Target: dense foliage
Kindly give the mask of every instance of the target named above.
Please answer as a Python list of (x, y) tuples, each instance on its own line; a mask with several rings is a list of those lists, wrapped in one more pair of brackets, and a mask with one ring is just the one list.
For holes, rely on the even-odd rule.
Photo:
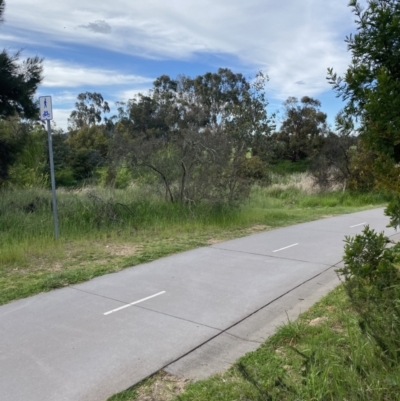
[(121, 112), (121, 116), (116, 125), (111, 157), (115, 164), (121, 160), (133, 167), (147, 170), (146, 174), (163, 183), (166, 199), (173, 202), (177, 201), (187, 203), (203, 200), (233, 203), (248, 193), (249, 180), (244, 180), (239, 173), (246, 160), (246, 156), (250, 149), (263, 147), (271, 131), (270, 121), (267, 116), (266, 103), (263, 90), (266, 79), (261, 73), (256, 78), (255, 83), (251, 83), (241, 74), (236, 74), (228, 69), (220, 69), (215, 73), (209, 73), (193, 78), (182, 76), (174, 80), (167, 76), (162, 76), (155, 81), (152, 91), (147, 95), (141, 95), (129, 102)]
[[(39, 57), (28, 58), (21, 63), (19, 62), (20, 52), (11, 55), (4, 49), (0, 54), (0, 118), (8, 117), (17, 114), (27, 118), (32, 118), (38, 116), (38, 108), (33, 98), (37, 88), (43, 78), (42, 73), (42, 61)], [(0, 0), (0, 23), (3, 22), (3, 16), (5, 8), (5, 0)], [(1, 151), (6, 152), (6, 146)]]
[(329, 78), (338, 95), (348, 102), (345, 109), (346, 115), (359, 119), (359, 130), (366, 144), (370, 147), (393, 158), (396, 162), (400, 161), (400, 147), (399, 143), (400, 127), (400, 120), (398, 112), (400, 105), (400, 3), (396, 0), (369, 0), (364, 10), (358, 1), (352, 0), (350, 4), (356, 17), (357, 33), (346, 38), (348, 49), (352, 55), (352, 62), (344, 76), (340, 77), (330, 69)]
[[(400, 121), (398, 112), (400, 103), (400, 3), (396, 0), (369, 0), (364, 10), (357, 0), (352, 0), (350, 4), (356, 17), (357, 33), (346, 38), (348, 48), (352, 55), (352, 62), (344, 77), (339, 77), (329, 69), (329, 78), (339, 96), (348, 101), (339, 121), (344, 131), (354, 129), (354, 119), (358, 119), (358, 129), (361, 139), (361, 150), (354, 154), (353, 158), (358, 176), (357, 183), (367, 182), (370, 186), (378, 185), (395, 193), (395, 197), (386, 210), (386, 214), (391, 218), (390, 225), (398, 230), (400, 218), (400, 191), (398, 165), (400, 158)], [(360, 317), (359, 324), (363, 332), (375, 341), (380, 350), (376, 355), (389, 367), (398, 366), (400, 359), (400, 272), (399, 268), (400, 256), (400, 244), (395, 242), (388, 247), (391, 242), (389, 238), (366, 227), (361, 235), (346, 239), (344, 262), (344, 268), (339, 270), (344, 280), (344, 287)]]
[(320, 149), (324, 138), (329, 132), (326, 121), (327, 115), (320, 110), (321, 102), (316, 99), (304, 96), (299, 103), (297, 98), (293, 97), (289, 97), (284, 103), (285, 111), (285, 118), (281, 126), (280, 131), (277, 135), (277, 140), (282, 143), (283, 156), (295, 162), (298, 160), (308, 159), (314, 156), (316, 152)]

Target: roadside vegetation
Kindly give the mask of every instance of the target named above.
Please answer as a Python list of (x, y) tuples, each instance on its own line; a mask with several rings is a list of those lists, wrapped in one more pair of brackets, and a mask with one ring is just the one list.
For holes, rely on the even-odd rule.
[(239, 207), (199, 204), (189, 208), (185, 205), (166, 202), (163, 197), (148, 193), (145, 188), (136, 187), (120, 190), (89, 188), (72, 191), (59, 191), (58, 196), (60, 231), (61, 235), (58, 241), (54, 240), (53, 218), (51, 208), (51, 191), (42, 189), (16, 189), (3, 191), (0, 200), (0, 304), (41, 292), (84, 281), (94, 277), (156, 259), (164, 256), (196, 247), (209, 245), (221, 241), (283, 226), (383, 205), (389, 199), (380, 193), (318, 192), (309, 184), (313, 181), (304, 173), (280, 177), (273, 176), (274, 183), (267, 187), (253, 186), (249, 198)]

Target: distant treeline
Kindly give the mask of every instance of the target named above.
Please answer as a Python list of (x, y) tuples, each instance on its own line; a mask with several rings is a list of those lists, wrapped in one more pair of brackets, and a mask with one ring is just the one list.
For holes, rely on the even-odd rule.
[[(343, 128), (343, 116), (336, 117), (343, 130), (335, 133), (328, 127), (326, 114), (321, 111), (321, 102), (308, 96), (299, 99), (290, 96), (284, 103), (285, 113), (278, 131), (275, 126), (274, 115), (269, 115), (265, 87), (268, 78), (261, 73), (251, 80), (228, 69), (220, 69), (215, 73), (209, 73), (193, 78), (183, 76), (173, 79), (165, 75), (156, 79), (151, 90), (147, 93), (138, 95), (126, 103), (117, 102), (118, 114), (110, 117), (110, 106), (100, 93), (88, 92), (79, 94), (70, 117), (68, 131), (54, 130), (53, 141), (57, 186), (77, 186), (89, 181), (122, 188), (134, 179), (142, 183), (162, 183), (166, 199), (175, 202), (192, 202), (200, 200), (235, 202), (247, 194), (250, 184), (255, 180), (268, 183), (268, 172), (278, 166), (286, 166), (289, 171), (306, 166), (313, 172), (320, 185), (328, 186), (333, 182), (352, 182), (352, 163), (360, 152), (353, 126)], [(0, 121), (0, 181), (2, 186), (48, 186), (48, 163), (46, 134), (41, 123), (12, 116)], [(364, 189), (372, 184), (362, 183)]]

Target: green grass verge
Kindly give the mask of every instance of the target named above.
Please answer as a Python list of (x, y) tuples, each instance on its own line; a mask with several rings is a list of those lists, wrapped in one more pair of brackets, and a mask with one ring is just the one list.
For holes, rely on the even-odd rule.
[[(388, 366), (381, 357), (381, 351), (373, 341), (362, 333), (357, 315), (353, 310), (341, 285), (295, 321), (285, 324), (257, 350), (242, 357), (225, 373), (187, 385), (177, 398), (172, 394), (162, 400), (196, 401), (283, 400), (291, 401), (327, 400), (400, 400), (400, 366)], [(139, 400), (141, 394), (152, 394), (154, 383), (160, 388), (159, 374), (154, 378), (148, 379), (136, 386), (111, 398), (110, 401), (130, 401)]]
[(143, 188), (109, 191), (96, 189), (77, 192), (58, 192), (58, 199), (61, 240), (54, 242), (51, 206), (51, 192), (43, 190), (24, 190), (2, 191), (0, 198), (0, 304), (71, 284), (75, 284), (107, 273), (114, 272), (168, 255), (201, 246), (265, 230), (312, 220), (327, 216), (352, 212), (383, 205), (387, 199), (382, 194), (355, 194), (338, 192), (308, 195), (294, 187), (281, 188), (274, 186), (268, 188), (254, 187), (250, 197), (240, 208), (232, 208), (203, 205), (185, 206), (167, 203), (158, 197), (147, 194)]

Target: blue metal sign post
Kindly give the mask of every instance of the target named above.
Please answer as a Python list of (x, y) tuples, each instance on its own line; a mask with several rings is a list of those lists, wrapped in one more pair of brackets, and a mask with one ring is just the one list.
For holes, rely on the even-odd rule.
[(53, 118), (52, 105), (52, 101), (51, 96), (44, 96), (39, 98), (40, 108), (40, 119), (47, 122), (48, 141), (49, 149), (50, 168), (52, 191), (53, 205), (54, 223), (55, 237), (57, 240), (59, 236), (58, 217), (57, 207), (56, 192), (55, 179), (54, 166), (53, 153), (52, 138), (50, 120), (54, 119)]

